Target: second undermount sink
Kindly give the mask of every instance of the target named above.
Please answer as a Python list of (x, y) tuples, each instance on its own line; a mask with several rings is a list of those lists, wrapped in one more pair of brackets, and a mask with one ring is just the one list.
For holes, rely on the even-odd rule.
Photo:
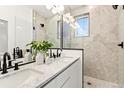
[(73, 58), (74, 57), (70, 57), (67, 56), (63, 57), (58, 58), (58, 60), (56, 61), (61, 62), (66, 62)]
[(67, 62), (74, 57), (63, 56), (65, 57), (59, 57), (55, 59), (50, 59), (52, 58), (47, 59), (46, 64), (56, 63), (57, 62), (58, 63), (63, 62)]
[(26, 69), (24, 70), (23, 70), (13, 73), (12, 74), (1, 77), (0, 78), (0, 88), (13, 88), (18, 87), (23, 84), (23, 83), (32, 81), (36, 79), (38, 77), (42, 77), (42, 76), (44, 73), (38, 71), (33, 69)]

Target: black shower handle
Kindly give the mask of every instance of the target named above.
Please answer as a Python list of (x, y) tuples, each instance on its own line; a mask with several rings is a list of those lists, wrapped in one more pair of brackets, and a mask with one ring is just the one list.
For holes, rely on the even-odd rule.
[(120, 46), (122, 49), (124, 46), (123, 42), (122, 42), (119, 44), (117, 45)]

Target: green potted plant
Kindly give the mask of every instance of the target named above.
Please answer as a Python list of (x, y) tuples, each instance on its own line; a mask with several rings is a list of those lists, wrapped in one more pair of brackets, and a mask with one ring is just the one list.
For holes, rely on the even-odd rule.
[(29, 46), (30, 45), (33, 50), (33, 53), (35, 57), (36, 62), (39, 63), (44, 63), (45, 61), (46, 56), (48, 49), (52, 47), (53, 45), (53, 44), (47, 41), (33, 41), (29, 44), (26, 45)]

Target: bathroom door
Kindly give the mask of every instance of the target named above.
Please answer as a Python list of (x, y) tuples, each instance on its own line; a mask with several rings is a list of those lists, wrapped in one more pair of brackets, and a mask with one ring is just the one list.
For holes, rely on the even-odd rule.
[(119, 13), (118, 23), (119, 21), (118, 25), (119, 37), (119, 43), (118, 41), (119, 45), (118, 47), (119, 51), (119, 83), (120, 87), (124, 87), (124, 45), (122, 45), (124, 42), (124, 9), (121, 8), (119, 12)]

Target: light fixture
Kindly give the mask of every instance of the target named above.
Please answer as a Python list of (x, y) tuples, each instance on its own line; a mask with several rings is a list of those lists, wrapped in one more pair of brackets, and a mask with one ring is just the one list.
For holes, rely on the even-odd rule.
[(76, 21), (75, 23), (76, 27), (79, 28), (80, 28), (80, 26)]
[(72, 27), (74, 29), (76, 29), (80, 27), (78, 23), (76, 22), (74, 21), (76, 21), (74, 17), (69, 14), (71, 13), (66, 13), (68, 14), (64, 14), (63, 17), (63, 21), (69, 24), (71, 28)]
[(64, 10), (64, 6), (62, 5), (47, 5), (46, 7), (47, 9), (52, 11), (53, 14), (58, 14), (59, 16), (63, 15), (63, 21), (70, 25), (71, 27), (75, 29), (79, 27), (78, 23), (75, 23), (75, 18), (74, 17), (69, 14), (71, 13), (62, 14), (65, 12), (63, 12)]
[(63, 16), (63, 21), (67, 23), (68, 25), (70, 23), (68, 19), (64, 17)]
[(62, 15), (64, 10), (64, 6), (62, 5), (46, 5), (46, 8), (52, 11), (53, 14), (57, 14)]
[(56, 14), (58, 12), (54, 9), (51, 10), (53, 14)]

